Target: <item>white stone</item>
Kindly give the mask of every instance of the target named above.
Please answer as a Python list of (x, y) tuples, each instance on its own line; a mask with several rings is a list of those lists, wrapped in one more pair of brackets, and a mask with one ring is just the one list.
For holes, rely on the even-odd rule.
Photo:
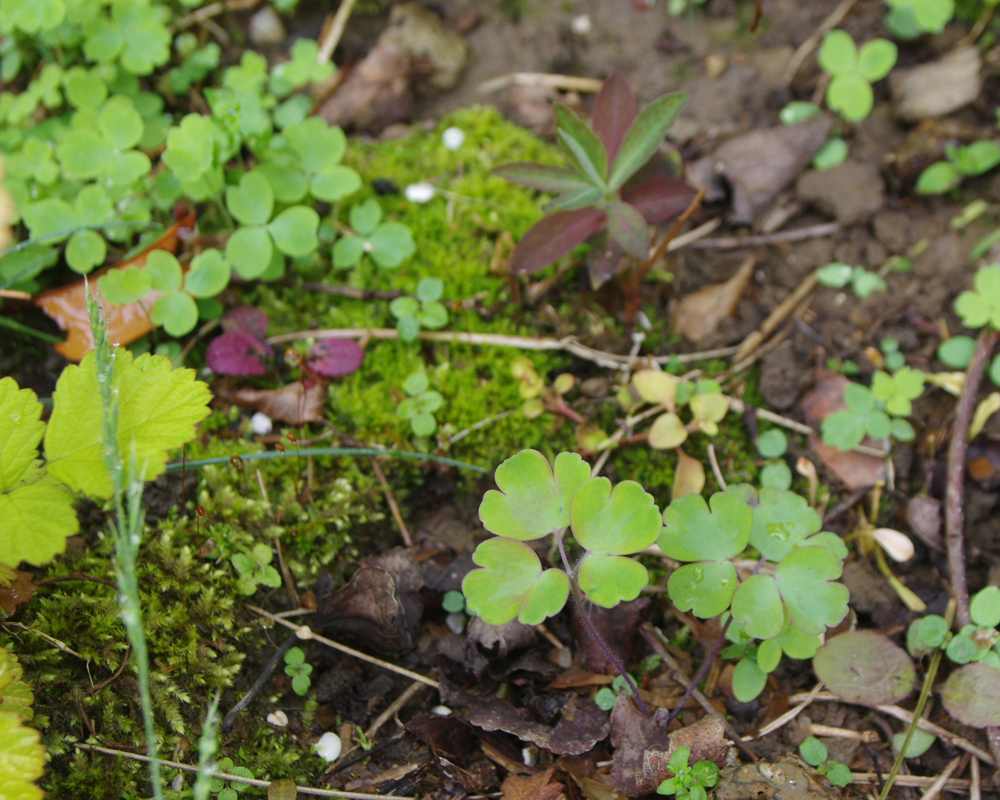
[(325, 732), (315, 744), (314, 747), (322, 759), (328, 762), (336, 761), (340, 756), (342, 749), (342, 743), (340, 737), (336, 734), (332, 732)]
[(269, 723), (277, 727), (286, 727), (289, 721), (285, 712), (278, 710), (267, 715), (266, 720)]
[(442, 705), (438, 705), (431, 709), (431, 713), (440, 716), (446, 717), (452, 715), (452, 710), (446, 706)]
[(251, 427), (254, 433), (262, 436), (271, 433), (273, 426), (272, 420), (265, 414), (261, 412), (256, 412), (250, 419)]
[(249, 25), (249, 36), (252, 42), (258, 45), (278, 45), (285, 41), (287, 35), (283, 24), (278, 14), (269, 4), (257, 12), (251, 17)]
[(593, 25), (589, 15), (584, 14), (573, 18), (570, 24), (571, 31), (575, 34), (583, 36), (590, 33), (593, 29)]
[(435, 188), (430, 184), (424, 182), (408, 185), (403, 192), (407, 200), (417, 203), (426, 203), (434, 197), (436, 192)]
[(446, 129), (442, 135), (442, 140), (445, 148), (451, 151), (457, 150), (461, 147), (465, 140), (466, 136), (462, 129), (453, 126)]

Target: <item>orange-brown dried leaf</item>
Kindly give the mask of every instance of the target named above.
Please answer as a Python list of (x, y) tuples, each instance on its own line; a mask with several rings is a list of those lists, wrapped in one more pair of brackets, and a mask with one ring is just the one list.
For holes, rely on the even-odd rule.
[[(99, 291), (96, 278), (111, 270), (122, 270), (130, 266), (144, 268), (148, 254), (154, 250), (165, 250), (174, 254), (179, 246), (181, 229), (194, 229), (196, 215), (192, 212), (176, 222), (146, 249), (129, 260), (93, 273), (86, 279), (92, 293), (100, 300), (108, 321), (108, 333), (112, 343), (126, 345), (149, 333), (154, 328), (148, 314), (163, 292), (151, 291), (139, 301), (123, 305), (104, 303)], [(79, 362), (94, 346), (86, 300), (85, 283), (82, 279), (74, 283), (46, 291), (36, 296), (32, 301), (68, 333), (66, 340), (55, 345), (55, 349), (70, 361)]]
[(707, 286), (683, 298), (676, 308), (672, 316), (675, 330), (696, 343), (703, 340), (715, 332), (722, 320), (733, 315), (745, 288), (752, 274), (755, 261), (747, 258), (741, 265), (735, 274), (726, 282)]
[(706, 475), (704, 467), (700, 461), (686, 454), (678, 447), (678, 462), (671, 497), (675, 500), (689, 493), (700, 493), (704, 488), (706, 481)]
[(18, 605), (28, 602), (33, 596), (38, 587), (33, 583), (31, 573), (13, 570), (13, 578), (6, 584), (0, 581), (0, 608), (8, 618), (12, 617), (16, 611)]
[(264, 390), (249, 388), (233, 389), (229, 384), (221, 383), (215, 387), (216, 396), (241, 406), (262, 412), (273, 420), (295, 425), (323, 421), (323, 411), (328, 395), (328, 384), (324, 382), (305, 382), (297, 381), (277, 389), (268, 389)]
[(564, 788), (562, 783), (550, 783), (555, 768), (550, 768), (544, 772), (529, 777), (516, 775), (511, 775), (503, 782), (501, 789), (503, 793), (502, 800), (558, 800), (565, 797), (562, 793)]

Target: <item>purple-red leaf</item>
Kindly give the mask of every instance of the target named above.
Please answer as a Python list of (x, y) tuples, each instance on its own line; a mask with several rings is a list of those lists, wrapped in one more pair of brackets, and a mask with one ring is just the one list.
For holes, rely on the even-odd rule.
[(568, 168), (545, 165), (532, 162), (513, 162), (494, 168), (491, 173), (509, 181), (542, 191), (558, 194), (590, 188), (594, 185), (591, 182), (574, 170)]
[(626, 133), (634, 121), (638, 112), (636, 96), (631, 86), (622, 73), (616, 72), (606, 79), (595, 101), (592, 116), (592, 125), (605, 147), (609, 161), (613, 161), (617, 154)]
[(638, 209), (620, 200), (613, 200), (609, 205), (607, 213), (607, 222), (609, 235), (625, 251), (639, 258), (645, 259), (649, 256), (650, 240), (649, 224)]
[(695, 190), (681, 179), (660, 177), (644, 182), (622, 195), (622, 199), (639, 210), (648, 223), (660, 222), (679, 214), (688, 207), (695, 195)]
[(625, 254), (621, 247), (608, 236), (606, 232), (602, 232), (592, 237), (588, 243), (590, 247), (587, 258), (588, 268), (592, 288), (597, 289), (614, 275), (618, 266)]
[(364, 356), (363, 348), (354, 340), (346, 339), (323, 339), (314, 344), (309, 353), (311, 368), (318, 373), (327, 377), (335, 377), (351, 374), (361, 366)]
[(604, 227), (606, 218), (604, 212), (590, 208), (571, 211), (562, 211), (544, 216), (521, 237), (512, 256), (512, 271), (518, 274), (532, 274), (553, 263), (570, 252), (593, 234)]
[(240, 332), (248, 334), (262, 341), (266, 336), (268, 324), (268, 317), (266, 313), (251, 307), (236, 307), (226, 312), (221, 321), (222, 329), (227, 332)]
[(270, 347), (253, 335), (242, 330), (231, 330), (218, 337), (209, 345), (206, 356), (209, 367), (218, 374), (237, 375), (241, 376), (262, 375), (268, 372), (267, 362), (273, 353)]

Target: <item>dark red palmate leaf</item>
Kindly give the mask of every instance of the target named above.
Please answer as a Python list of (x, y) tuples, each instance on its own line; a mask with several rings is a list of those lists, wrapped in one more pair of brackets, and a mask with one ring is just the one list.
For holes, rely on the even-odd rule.
[(605, 146), (609, 162), (613, 162), (626, 133), (638, 114), (637, 101), (633, 89), (622, 73), (616, 72), (606, 79), (595, 101), (591, 120), (593, 128)]
[(222, 334), (209, 345), (206, 356), (209, 367), (218, 374), (247, 376), (265, 374), (269, 371), (267, 363), (273, 355), (271, 348), (251, 334), (244, 331), (234, 330)]
[(248, 334), (262, 341), (266, 338), (268, 323), (268, 317), (266, 313), (258, 309), (244, 306), (231, 309), (225, 313), (221, 320), (222, 329), (227, 332), (240, 332)]
[(624, 201), (638, 209), (648, 223), (660, 222), (679, 214), (689, 206), (696, 193), (694, 189), (681, 179), (660, 177), (642, 183), (621, 195)]
[(577, 210), (556, 212), (545, 216), (529, 229), (519, 241), (512, 256), (512, 271), (518, 274), (531, 274), (553, 263), (570, 252), (593, 234), (605, 227), (606, 217), (604, 212), (591, 208)]
[(318, 373), (327, 377), (335, 377), (351, 374), (361, 366), (364, 356), (364, 350), (355, 340), (343, 339), (324, 339), (314, 344), (309, 353), (309, 366)]

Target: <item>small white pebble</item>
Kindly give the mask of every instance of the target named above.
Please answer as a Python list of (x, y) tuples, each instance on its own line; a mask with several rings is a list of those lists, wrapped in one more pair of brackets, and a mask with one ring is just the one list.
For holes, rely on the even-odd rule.
[(405, 187), (404, 194), (408, 201), (419, 203), (425, 203), (432, 199), (435, 195), (435, 189), (431, 184), (425, 183), (416, 183)]
[(431, 711), (433, 714), (444, 717), (452, 715), (452, 710), (446, 706), (442, 705), (439, 705), (432, 708)]
[(314, 746), (321, 758), (328, 762), (336, 761), (340, 756), (342, 749), (342, 743), (340, 737), (336, 734), (332, 732), (326, 732), (320, 738)]
[(593, 28), (592, 22), (589, 15), (584, 14), (573, 18), (570, 24), (571, 31), (575, 34), (583, 36), (590, 33)]
[(461, 147), (465, 140), (466, 136), (462, 129), (453, 126), (446, 129), (442, 135), (442, 140), (445, 148), (451, 151), (457, 150)]
[(280, 710), (267, 714), (266, 721), (271, 724), (278, 727), (286, 727), (289, 721), (287, 716), (283, 711)]
[(171, 785), (171, 789), (176, 792), (180, 792), (184, 788), (185, 782), (184, 777), (182, 772), (179, 772), (175, 777)]
[(529, 767), (533, 767), (537, 762), (537, 752), (532, 748), (526, 747), (522, 749), (522, 759), (524, 764)]
[(462, 612), (454, 612), (448, 614), (446, 618), (446, 624), (451, 631), (456, 634), (461, 634), (465, 627), (466, 618)]
[(271, 433), (273, 426), (272, 420), (267, 415), (262, 412), (256, 412), (251, 418), (250, 423), (254, 434), (263, 436)]

